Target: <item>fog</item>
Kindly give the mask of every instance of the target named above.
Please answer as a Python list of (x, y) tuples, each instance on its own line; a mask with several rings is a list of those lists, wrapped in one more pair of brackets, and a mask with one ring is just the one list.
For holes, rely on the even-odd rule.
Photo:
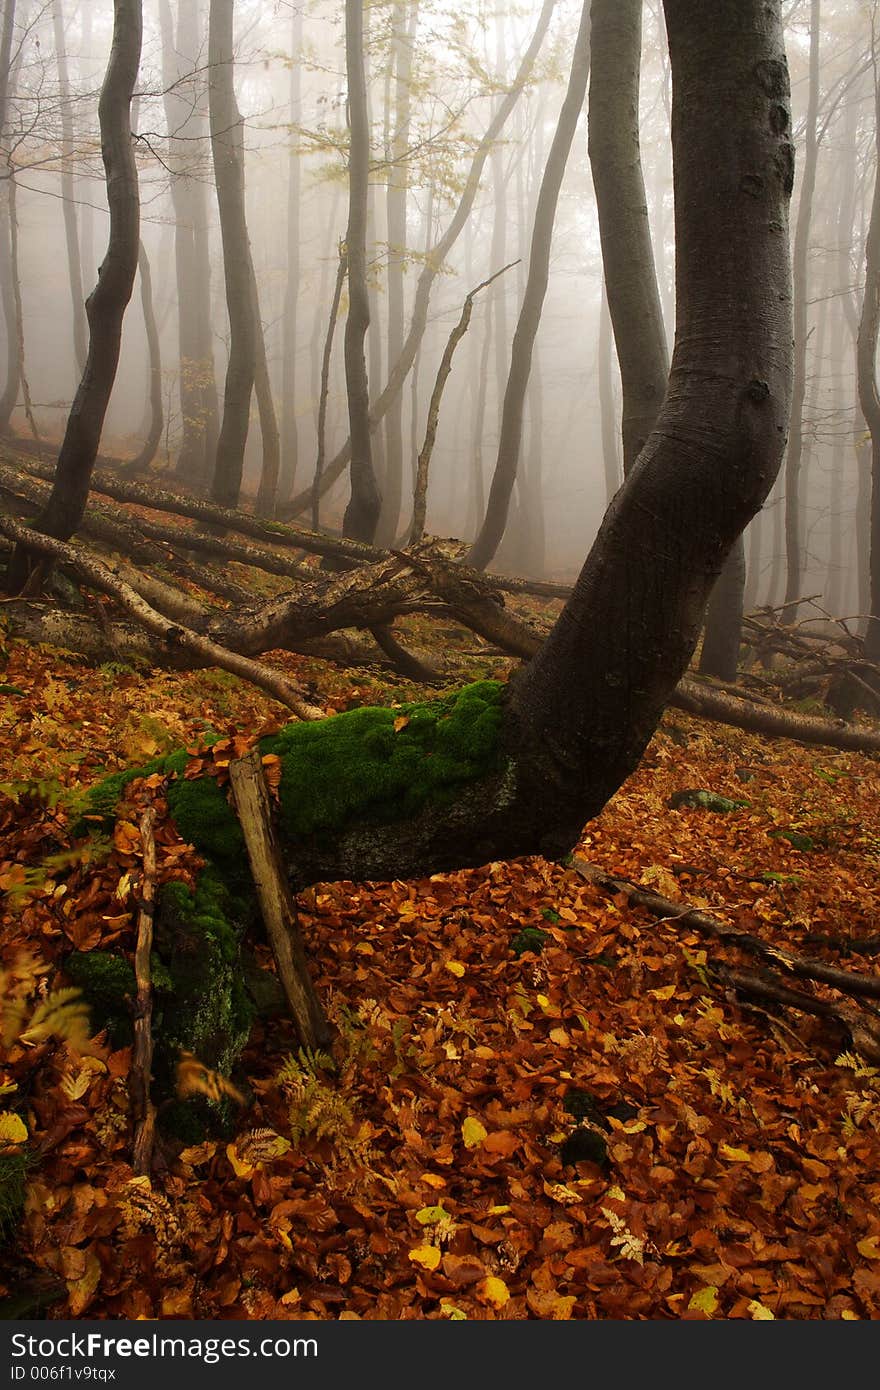
[[(341, 6), (236, 0), (235, 87), (245, 121), (247, 214), (276, 409), (293, 403), (297, 440), (294, 492), (310, 485), (316, 461), (320, 362), (347, 208), (344, 33)], [(823, 0), (819, 38), (818, 156), (806, 254), (807, 345), (801, 493), (804, 592), (838, 615), (866, 612), (865, 562), (870, 457), (856, 401), (854, 333), (861, 305), (865, 230), (873, 185), (874, 113), (870, 7)], [(535, 198), (565, 89), (580, 7), (559, 0), (535, 69), (485, 167), (473, 211), (433, 284), (426, 335), (403, 393), (404, 492), (401, 527), (408, 527), (414, 460), (423, 441), (428, 403), (443, 349), (469, 291), (508, 262), (520, 261), (479, 295), (445, 391), (430, 476), (426, 527), (434, 534), (472, 539), (481, 522), (498, 443), (500, 408), (527, 265)], [(25, 368), (36, 427), (45, 448), (58, 443), (78, 380), (62, 185), (64, 164), (72, 177), (84, 290), (89, 293), (105, 248), (108, 224), (97, 124), (97, 94), (108, 56), (113, 16), (110, 0), (60, 0), (71, 90), (60, 91), (52, 7), (18, 1), (4, 148), (13, 171)], [(368, 248), (371, 312), (367, 359), (371, 398), (379, 394), (388, 374), (389, 262), (388, 171), (403, 165), (406, 178), (405, 323), (426, 248), (442, 235), (459, 201), (473, 151), (520, 62), (539, 13), (537, 3), (498, 10), (479, 1), (451, 6), (419, 0), (410, 82), (411, 122), (403, 158), (393, 156), (400, 93), (392, 69), (392, 4), (367, 6), (372, 163)], [(607, 504), (599, 380), (602, 268), (584, 110), (565, 176), (555, 224), (549, 282), (529, 385), (517, 492), (496, 568), (535, 576), (569, 579), (581, 564)], [(195, 178), (207, 189), (214, 369), (221, 395), (228, 340), (222, 257), (207, 124), (207, 5), (200, 6), (198, 52), (178, 58), (181, 93), (205, 116), (201, 138), (167, 129), (167, 68), (156, 0), (145, 0), (143, 49), (135, 121), (144, 242), (160, 336), (164, 426), (153, 469), (173, 471), (181, 438), (180, 369), (171, 178)], [(642, 157), (659, 290), (671, 348), (674, 329), (674, 241), (668, 59), (659, 3), (645, 3), (640, 116)], [(150, 367), (138, 284), (125, 318), (122, 356), (102, 439), (102, 452), (121, 458), (138, 453), (146, 428)], [(784, 592), (784, 478), (780, 478), (747, 542), (750, 602), (780, 604)], [(810, 3), (787, 5), (787, 37), (798, 160), (791, 225), (798, 213), (807, 118)], [(327, 457), (331, 459), (349, 435), (341, 333), (344, 295), (327, 401)], [(256, 402), (247, 447), (244, 492), (255, 493), (262, 459)], [(291, 273), (296, 286), (293, 372), (284, 372), (284, 304)], [(322, 523), (339, 527), (348, 491), (344, 476), (322, 502)], [(288, 188), (296, 163), (299, 181), (297, 228), (288, 221)], [(619, 433), (620, 388), (612, 350), (614, 433)], [(376, 470), (381, 483), (385, 443), (382, 425), (374, 435)], [(12, 419), (19, 436), (32, 433), (21, 398)], [(73, 147), (65, 160), (62, 116), (72, 119)]]

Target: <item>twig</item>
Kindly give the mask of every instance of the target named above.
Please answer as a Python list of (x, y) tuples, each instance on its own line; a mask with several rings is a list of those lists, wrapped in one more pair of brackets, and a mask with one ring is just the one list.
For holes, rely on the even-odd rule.
[(143, 814), (140, 824), (143, 859), (143, 876), (140, 892), (137, 939), (134, 964), (137, 990), (134, 1017), (134, 1046), (129, 1086), (135, 1120), (133, 1167), (136, 1174), (149, 1174), (151, 1166), (155, 1131), (155, 1109), (151, 1096), (153, 1045), (151, 1026), (152, 1008), (152, 993), (150, 961), (153, 937), (154, 897), (156, 862), (154, 831), (156, 812), (151, 805)]

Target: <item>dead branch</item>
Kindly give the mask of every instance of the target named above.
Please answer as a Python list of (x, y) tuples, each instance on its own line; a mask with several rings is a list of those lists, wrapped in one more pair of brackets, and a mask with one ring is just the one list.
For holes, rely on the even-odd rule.
[(134, 1012), (134, 1040), (130, 1081), (130, 1088), (135, 1125), (133, 1168), (136, 1174), (148, 1174), (151, 1167), (155, 1128), (155, 1110), (151, 1095), (153, 1045), (151, 1024), (152, 1016), (152, 992), (150, 958), (152, 952), (156, 858), (154, 834), (155, 808), (148, 807), (141, 818), (140, 826), (143, 860), (143, 875), (141, 883), (135, 958), (136, 996)]
[(229, 768), (233, 797), (245, 839), (251, 871), (264, 923), (300, 1043), (313, 1050), (327, 1047), (331, 1039), (330, 1029), (309, 972), (295, 906), (272, 825), (270, 802), (259, 751), (255, 747), (242, 757), (231, 762)]
[(150, 632), (157, 636), (168, 646), (178, 645), (194, 653), (206, 664), (219, 666), (263, 689), (302, 719), (323, 718), (323, 712), (305, 702), (284, 677), (264, 665), (230, 650), (182, 625), (175, 625), (143, 600), (130, 585), (116, 576), (101, 562), (78, 546), (57, 541), (5, 517), (0, 517), (0, 532), (21, 545), (67, 564), (96, 588), (113, 596)]

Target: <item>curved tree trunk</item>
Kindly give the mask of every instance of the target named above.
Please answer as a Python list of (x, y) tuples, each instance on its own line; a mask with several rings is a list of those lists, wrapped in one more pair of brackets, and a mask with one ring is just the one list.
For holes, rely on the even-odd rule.
[(258, 408), (262, 450), (262, 463), (255, 509), (260, 516), (274, 517), (280, 467), (280, 437), (271, 384), (266, 348), (265, 336), (260, 312), (259, 293), (255, 274), (252, 267), (252, 284), (255, 346), (254, 385)]
[[(62, 541), (74, 534), (83, 514), (103, 424), (118, 365), (124, 312), (131, 296), (137, 266), (139, 242), (139, 203), (138, 178), (131, 137), (130, 105), (140, 59), (142, 24), (140, 0), (114, 0), (114, 29), (108, 65), (99, 100), (99, 116), (110, 219), (109, 243), (96, 286), (85, 303), (91, 336), (86, 367), (71, 408), (57, 464), (53, 488), (46, 506), (34, 522), (35, 528)], [(10, 589), (16, 593), (27, 574), (27, 555), (17, 546), (9, 571)]]
[(720, 575), (712, 590), (705, 617), (705, 629), (699, 664), (700, 673), (733, 683), (737, 675), (743, 615), (746, 572), (744, 540), (740, 535), (728, 555)]
[(603, 275), (599, 324), (597, 355), (598, 392), (599, 397), (603, 470), (607, 506), (620, 486), (621, 476), (619, 444), (620, 438), (616, 423), (615, 398), (613, 379), (612, 344), (612, 334), (606, 287)]
[(785, 528), (786, 578), (784, 619), (792, 623), (797, 615), (797, 600), (802, 596), (803, 540), (800, 512), (800, 476), (803, 445), (803, 416), (807, 385), (807, 369), (808, 303), (807, 266), (812, 208), (818, 155), (818, 135), (820, 0), (811, 0), (809, 86), (805, 139), (805, 154), (793, 249), (794, 325), (795, 350), (792, 407), (785, 467)]
[(52, 9), (55, 50), (58, 75), (61, 128), (61, 193), (72, 307), (74, 353), (77, 373), (81, 376), (85, 368), (87, 353), (87, 331), (73, 174), (71, 163), (73, 155), (73, 127), (70, 102), (70, 87), (61, 0), (54, 0)]
[(569, 82), (545, 168), (537, 203), (526, 286), (515, 333), (501, 419), (501, 428), (496, 465), (482, 528), (469, 553), (469, 564), (484, 569), (494, 556), (504, 533), (520, 455), (524, 406), (533, 352), (548, 282), (553, 229), (559, 193), (569, 153), (584, 100), (590, 67), (590, 0), (585, 0), (576, 41)]
[(655, 424), (667, 386), (668, 360), (664, 322), (657, 285), (639, 143), (639, 101), (642, 0), (592, 0), (592, 57), (589, 97), (589, 153), (596, 196), (606, 289), (622, 383), (623, 409), (622, 429), (624, 474), (628, 473)]
[(546, 643), (513, 689), (513, 706), (533, 761), (522, 783), (543, 813), (553, 804), (555, 824), (540, 834), (545, 853), (570, 849), (583, 824), (632, 771), (695, 646), (708, 594), (732, 545), (768, 493), (781, 459), (791, 392), (790, 278), (785, 230), (793, 173), (788, 81), (778, 5), (758, 0), (719, 0), (708, 12), (686, 0), (665, 0), (674, 87), (673, 133), (677, 261), (677, 333), (669, 387), (656, 429), (609, 510), (570, 600)]
[(349, 212), (346, 237), (349, 297), (349, 305), (344, 338), (344, 353), (351, 447), (351, 495), (344, 517), (344, 536), (370, 543), (374, 538), (380, 512), (381, 500), (373, 468), (368, 384), (365, 354), (365, 340), (369, 323), (369, 301), (366, 274), (366, 233), (369, 184), (369, 128), (364, 61), (363, 28), (363, 0), (346, 0), (346, 66), (348, 86), (348, 113), (350, 136), (349, 169)]
[(219, 505), (235, 507), (239, 499), (255, 369), (256, 329), (252, 266), (245, 210), (243, 148), (243, 122), (234, 93), (233, 26), (234, 0), (211, 0), (209, 23), (209, 110), (211, 143), (220, 220), (230, 340), (224, 395), (223, 411), (210, 496)]

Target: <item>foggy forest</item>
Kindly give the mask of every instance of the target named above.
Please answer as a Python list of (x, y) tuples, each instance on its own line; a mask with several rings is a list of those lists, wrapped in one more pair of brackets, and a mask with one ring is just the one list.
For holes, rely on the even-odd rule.
[(880, 7), (872, 0), (541, 0), (494, 6), (480, 0), (2, 0), (0, 51), (0, 1318), (329, 1320), (862, 1319), (880, 1315), (880, 930), (876, 884), (880, 853)]

